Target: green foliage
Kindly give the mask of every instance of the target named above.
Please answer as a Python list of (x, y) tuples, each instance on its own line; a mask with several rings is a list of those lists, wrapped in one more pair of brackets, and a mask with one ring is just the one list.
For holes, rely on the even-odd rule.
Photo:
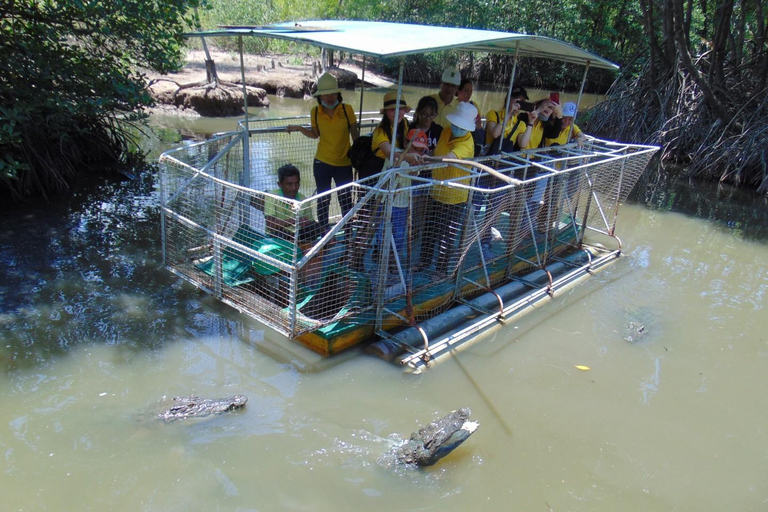
[(103, 0), (58, 2), (35, 0), (15, 0), (0, 4), (0, 161), (0, 185), (18, 197), (33, 193), (64, 189), (75, 176), (87, 170), (126, 163), (132, 160), (130, 137), (117, 119), (128, 123), (140, 119), (137, 109), (152, 103), (138, 69), (148, 67), (164, 72), (177, 68), (184, 51), (183, 31), (194, 21), (190, 8), (198, 5), (201, 0)]

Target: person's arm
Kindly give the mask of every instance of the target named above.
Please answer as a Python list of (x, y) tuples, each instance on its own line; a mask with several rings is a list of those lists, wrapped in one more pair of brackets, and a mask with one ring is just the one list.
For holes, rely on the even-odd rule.
[[(486, 132), (490, 135), (493, 140), (500, 136), (502, 128), (502, 122), (498, 117), (498, 113), (494, 111), (487, 113), (486, 120)], [(491, 120), (490, 113), (493, 112), (495, 116), (495, 120)]]
[(526, 119), (522, 119), (525, 123), (525, 128), (523, 132), (518, 136), (517, 141), (518, 146), (522, 149), (527, 149), (531, 141), (531, 137), (533, 129), (533, 126), (538, 116), (537, 110), (533, 110), (533, 111), (529, 113)]
[(350, 132), (351, 137), (353, 141), (357, 140), (358, 137), (359, 139), (360, 134), (359, 125), (356, 123), (351, 125), (349, 130)]
[(312, 128), (308, 128), (304, 126), (298, 125), (286, 125), (286, 132), (291, 133), (296, 131), (300, 132), (308, 138), (315, 139), (319, 138), (319, 134), (316, 133)]
[[(422, 159), (420, 155), (410, 152), (403, 155), (402, 159), (409, 163), (411, 165), (418, 165), (422, 163)], [(390, 142), (384, 140), (378, 147), (382, 152), (385, 156), (383, 157), (387, 160), (389, 159), (390, 153), (392, 146)], [(397, 162), (402, 151), (396, 148), (394, 156), (394, 161)]]
[(284, 220), (274, 216), (269, 215), (265, 215), (266, 227), (268, 232), (282, 231), (286, 228), (293, 226), (294, 224), (293, 220)]
[(353, 141), (357, 140), (360, 135), (360, 128), (354, 110), (351, 106), (344, 104), (343, 108), (345, 109), (344, 112), (348, 122), (350, 135)]

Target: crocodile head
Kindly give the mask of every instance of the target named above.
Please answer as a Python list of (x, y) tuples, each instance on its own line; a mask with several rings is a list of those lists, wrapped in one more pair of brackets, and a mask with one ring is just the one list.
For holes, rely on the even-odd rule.
[(238, 394), (231, 397), (209, 399), (196, 396), (180, 397), (174, 397), (171, 406), (157, 416), (167, 422), (189, 418), (196, 418), (208, 416), (212, 414), (219, 414), (240, 409), (244, 407), (248, 399), (243, 395)]
[(450, 453), (467, 439), (478, 427), (480, 423), (468, 420), (471, 413), (470, 409), (465, 407), (452, 412), (444, 417), (425, 426), (412, 434), (410, 439), (398, 450), (397, 457), (399, 462), (421, 466), (427, 466), (432, 465)]

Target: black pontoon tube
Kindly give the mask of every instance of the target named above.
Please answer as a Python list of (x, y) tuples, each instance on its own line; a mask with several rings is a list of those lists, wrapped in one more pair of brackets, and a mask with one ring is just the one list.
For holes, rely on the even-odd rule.
[[(551, 287), (551, 278), (545, 270), (537, 270), (521, 279), (513, 281), (498, 288), (492, 293), (485, 293), (474, 299), (453, 308), (442, 314), (422, 322), (418, 326), (408, 328), (392, 336), (386, 343), (393, 343), (403, 346), (417, 348), (423, 345), (425, 336), (434, 341), (449, 332), (474, 319), (478, 316), (478, 311), (492, 311), (498, 309), (499, 297), (506, 303), (518, 298), (533, 287)], [(563, 262), (554, 262), (546, 268), (557, 275), (564, 274), (574, 265), (590, 264), (591, 258), (587, 251), (579, 251)]]

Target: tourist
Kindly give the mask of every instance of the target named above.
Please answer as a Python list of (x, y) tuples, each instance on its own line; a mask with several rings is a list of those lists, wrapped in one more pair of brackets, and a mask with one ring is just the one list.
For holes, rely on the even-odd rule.
[[(430, 204), (426, 207), (429, 213), (427, 225), (423, 227), (424, 239), (420, 257), (419, 268), (425, 268), (431, 265), (436, 245), (438, 252), (436, 268), (436, 277), (443, 277), (448, 274), (450, 257), (456, 238), (460, 239), (465, 216), (469, 190), (439, 184), (435, 184), (430, 193)], [(475, 106), (469, 103), (459, 103), (455, 112), (446, 116), (451, 126), (443, 130), (435, 151), (435, 157), (439, 159), (465, 159), (472, 158), (474, 154), (474, 143), (471, 133), (475, 126), (475, 120), (478, 112)], [(433, 178), (437, 180), (449, 180), (470, 175), (469, 172), (452, 165), (433, 169)], [(457, 182), (469, 185), (471, 179), (467, 178)]]
[[(512, 136), (521, 150), (532, 149), (543, 147), (546, 138), (557, 138), (560, 134), (562, 127), (562, 121), (563, 113), (560, 105), (547, 98), (537, 101), (534, 109), (530, 112), (523, 112), (518, 115), (518, 119), (523, 121)], [(528, 215), (532, 218), (536, 216), (546, 202), (544, 200), (549, 178), (536, 180), (534, 190), (527, 202)], [(532, 178), (539, 174), (534, 167), (530, 169), (534, 172), (527, 177)]]
[[(407, 259), (410, 252), (407, 248), (408, 234), (408, 216), (411, 204), (416, 198), (412, 196), (412, 192), (410, 188), (413, 183), (406, 168), (410, 165), (405, 161), (399, 166), (405, 169), (398, 172), (395, 182), (395, 191), (392, 202), (391, 218), (391, 228), (394, 242), (401, 265), (405, 265), (405, 272), (407, 276), (410, 263)], [(406, 154), (411, 153), (421, 156), (428, 152), (428, 140), (426, 135), (422, 130), (411, 129), (406, 137), (408, 141)], [(391, 274), (396, 270), (394, 258), (390, 258), (389, 266)]]
[(413, 118), (413, 128), (420, 130), (426, 135), (428, 142), (428, 148), (426, 154), (432, 156), (438, 141), (443, 130), (443, 126), (434, 122), (437, 116), (438, 108), (438, 101), (432, 96), (424, 96), (419, 101), (415, 110)]
[[(404, 97), (400, 97), (397, 122), (395, 119), (395, 111), (398, 104), (397, 100), (398, 92), (392, 91), (385, 94), (381, 110), (382, 118), (372, 135), (371, 148), (375, 157), (383, 159), (385, 169), (402, 160), (416, 166), (422, 162), (422, 155), (411, 152), (403, 155), (405, 147), (404, 141), (409, 128), (408, 123), (404, 116), (411, 109)], [(350, 266), (355, 271), (361, 272), (365, 270), (365, 256), (371, 240), (375, 239), (374, 234), (381, 231), (381, 219), (385, 211), (376, 201), (371, 200), (360, 208), (355, 218), (353, 229), (356, 234), (349, 247)], [(395, 139), (394, 163), (389, 160), (392, 153), (393, 127), (397, 124), (397, 133)], [(375, 262), (377, 253), (373, 253)], [(376, 245), (377, 250), (381, 245)]]
[[(398, 91), (392, 91), (385, 94), (381, 110), (382, 118), (372, 135), (372, 149), (375, 156), (388, 160), (392, 152), (392, 141), (395, 111), (397, 106)], [(398, 162), (405, 147), (403, 142), (409, 129), (408, 121), (404, 117), (411, 109), (404, 97), (401, 95), (399, 105), (395, 146), (394, 161)], [(421, 164), (421, 156), (413, 153), (402, 155), (404, 160), (413, 165)], [(389, 162), (390, 165), (395, 162)]]
[(563, 115), (562, 128), (557, 138), (546, 138), (544, 144), (545, 147), (557, 145), (563, 145), (573, 140), (581, 147), (586, 140), (586, 136), (577, 125), (573, 123), (577, 110), (576, 104), (572, 102), (566, 102), (563, 106), (562, 111)]
[(299, 191), (300, 185), (300, 170), (292, 164), (285, 164), (278, 169), (278, 188), (270, 191), (271, 196), (266, 196), (264, 202), (264, 212), (266, 224), (266, 231), (268, 235), (278, 237), (291, 242), (296, 238), (296, 226), (299, 225), (298, 242), (304, 242), (313, 241), (324, 233), (321, 225), (314, 221), (309, 204), (303, 204), (297, 214), (290, 201), (281, 200), (276, 197), (280, 197), (296, 201), (302, 201), (307, 198)]
[(454, 68), (446, 68), (442, 76), (440, 91), (432, 95), (438, 104), (437, 116), (434, 121), (443, 127), (447, 127), (449, 123), (447, 119), (447, 115), (453, 113), (456, 109), (459, 102), (456, 96), (461, 80), (460, 72)]
[[(312, 108), (310, 115), (311, 128), (298, 125), (288, 125), (285, 129), (289, 132), (299, 131), (310, 138), (319, 140), (313, 166), (313, 172), (318, 194), (329, 191), (334, 181), (337, 188), (353, 182), (353, 172), (348, 153), (350, 146), (350, 135), (353, 141), (359, 136), (359, 129), (353, 108), (349, 105), (342, 103), (341, 91), (334, 76), (326, 72), (318, 79), (317, 90), (314, 95), (317, 99), (318, 105)], [(329, 223), (329, 210), (331, 195), (326, 195), (318, 199), (317, 213), (320, 224), (326, 229)], [(343, 216), (352, 209), (351, 189), (348, 187), (338, 191), (338, 200)]]
[[(526, 91), (522, 86), (515, 86), (511, 89), (509, 106), (505, 113), (505, 107), (497, 111), (491, 109), (486, 115), (486, 135), (485, 144), (487, 154), (497, 154), (501, 151), (510, 152), (515, 151), (515, 142), (511, 136), (516, 130), (519, 124), (518, 115), (521, 109), (521, 102), (524, 104), (529, 99)], [(502, 129), (504, 129), (504, 137), (501, 138)], [(506, 119), (506, 126), (503, 125)]]
[(543, 147), (544, 138), (557, 138), (560, 134), (562, 127), (562, 119), (563, 115), (562, 108), (556, 103), (548, 99), (543, 99), (535, 102), (535, 108), (530, 112), (520, 112), (518, 115), (518, 120), (523, 122), (519, 124), (512, 136), (516, 143), (518, 148), (522, 150)]

